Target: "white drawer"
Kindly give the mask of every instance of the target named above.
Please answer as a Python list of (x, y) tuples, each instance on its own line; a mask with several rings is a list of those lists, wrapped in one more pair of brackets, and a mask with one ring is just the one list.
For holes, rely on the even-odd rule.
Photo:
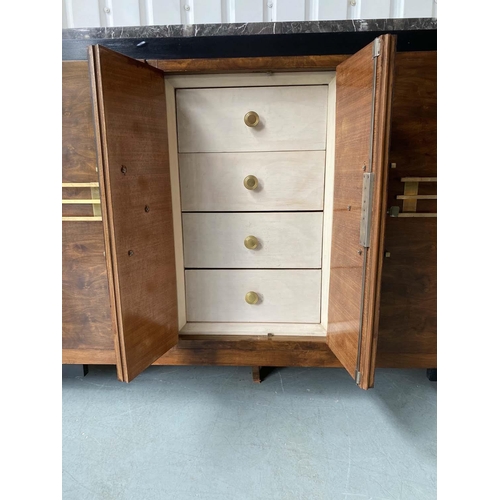
[[(183, 213), (184, 265), (188, 268), (321, 268), (323, 214), (319, 212), (308, 212), (304, 213)], [(251, 247), (256, 244), (256, 248), (246, 248), (244, 239), (254, 235), (255, 240), (246, 243)]]
[[(182, 211), (270, 211), (303, 210), (323, 210), (323, 202), (325, 158), (325, 151), (310, 151), (306, 152), (224, 153), (179, 154), (179, 161)], [(244, 179), (250, 175), (256, 176), (258, 183), (255, 189), (247, 189), (244, 185)]]
[[(186, 270), (186, 301), (188, 322), (279, 322), (302, 323), (320, 323), (321, 270)], [(255, 292), (260, 300), (255, 304), (246, 303), (245, 297), (248, 292)]]
[[(290, 151), (303, 150), (324, 150), (326, 141), (327, 98), (328, 89), (326, 85), (308, 86), (190, 89), (180, 89), (176, 92), (179, 153), (194, 152)], [(252, 111), (259, 115), (259, 123), (254, 127), (247, 126), (244, 121), (245, 114)]]

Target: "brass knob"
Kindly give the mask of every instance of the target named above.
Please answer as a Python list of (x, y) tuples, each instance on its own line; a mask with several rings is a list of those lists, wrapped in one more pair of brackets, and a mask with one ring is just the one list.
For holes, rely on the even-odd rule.
[(254, 175), (250, 175), (246, 177), (245, 176), (244, 182), (243, 182), (246, 189), (251, 190), (255, 190), (258, 186), (258, 180)]
[(249, 236), (247, 236), (244, 241), (244, 244), (247, 249), (256, 249), (258, 245), (258, 240), (255, 236), (251, 235)]
[(258, 303), (259, 299), (258, 295), (256, 292), (250, 291), (245, 296), (245, 301), (249, 304), (253, 305)]
[(259, 120), (259, 116), (256, 112), (252, 111), (250, 111), (245, 114), (244, 119), (245, 124), (249, 127), (255, 127), (259, 124), (260, 118)]

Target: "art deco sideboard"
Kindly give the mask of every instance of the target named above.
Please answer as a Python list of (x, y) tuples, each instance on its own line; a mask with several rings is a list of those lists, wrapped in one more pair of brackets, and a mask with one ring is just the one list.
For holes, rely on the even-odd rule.
[(152, 364), (188, 364), (345, 367), (361, 388), (373, 387), (376, 366), (436, 368), (436, 223), (437, 219), (436, 110), (436, 50), (398, 51), (396, 35), (375, 33), (364, 47), (342, 54), (242, 57), (152, 58), (130, 57), (103, 45), (88, 43), (88, 60), (63, 61), (63, 364), (116, 364), (119, 380), (130, 381)]

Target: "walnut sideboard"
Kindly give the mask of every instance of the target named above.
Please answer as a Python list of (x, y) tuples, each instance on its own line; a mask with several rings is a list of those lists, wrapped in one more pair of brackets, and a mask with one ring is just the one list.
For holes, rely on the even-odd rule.
[(353, 54), (141, 60), (127, 56), (99, 44), (88, 45), (88, 61), (63, 61), (63, 364), (116, 364), (119, 379), (129, 382), (151, 364), (344, 367), (363, 390), (373, 386), (376, 366), (436, 368), (436, 223), (437, 219), (436, 112), (436, 50), (396, 51), (396, 36), (384, 33)]

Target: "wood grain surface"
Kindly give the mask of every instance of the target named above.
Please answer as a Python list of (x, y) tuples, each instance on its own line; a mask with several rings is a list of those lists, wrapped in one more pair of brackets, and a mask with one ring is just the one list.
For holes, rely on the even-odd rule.
[[(406, 356), (419, 357), (427, 362), (429, 367), (437, 367), (437, 220), (429, 218), (410, 219), (406, 218), (387, 218), (384, 248), (391, 256), (384, 259), (382, 281), (378, 353), (383, 354), (399, 354), (404, 360)], [(402, 206), (402, 200), (397, 200), (396, 196), (403, 193), (404, 185), (400, 179), (411, 177), (437, 178), (437, 52), (408, 52), (397, 55), (393, 104), (390, 161), (396, 164), (396, 168), (389, 168), (388, 198), (387, 206)], [(434, 200), (418, 200), (416, 212), (435, 212), (437, 207)], [(419, 183), (419, 194), (436, 194), (436, 183)]]
[(109, 350), (113, 353), (113, 337), (111, 321), (104, 247), (102, 224), (98, 222), (62, 222), (62, 349), (96, 349)]
[(109, 236), (106, 253), (113, 277), (114, 294), (123, 378), (128, 382), (178, 342), (177, 302), (167, 128), (165, 90), (163, 73), (155, 68), (99, 46), (90, 47), (89, 55), (95, 68), (96, 95), (102, 151), (102, 184), (105, 190), (103, 217), (107, 219)]
[[(385, 248), (392, 255), (384, 260), (381, 296), (380, 326), (376, 366), (407, 367), (421, 367), (436, 366), (435, 247), (436, 221), (427, 219), (401, 219), (389, 218), (387, 222)], [(394, 197), (403, 192), (402, 176), (436, 176), (436, 52), (407, 52), (397, 54), (392, 124), (390, 162), (396, 162), (398, 168), (389, 170), (389, 194), (386, 206), (403, 204)], [(92, 162), (90, 151), (95, 155), (87, 61), (70, 61), (63, 63), (63, 165), (71, 165), (76, 176), (72, 177), (63, 171), (63, 181), (85, 182), (97, 180), (95, 169), (95, 157)], [(282, 346), (276, 351), (275, 345), (244, 343), (237, 348), (226, 340), (217, 342), (207, 339), (196, 347), (175, 347), (159, 359), (156, 364), (226, 364), (261, 365), (261, 359), (274, 366), (341, 366), (325, 343), (305, 345), (299, 350), (287, 350), (290, 346)], [(180, 73), (188, 72), (263, 71), (331, 69), (350, 56), (300, 56), (296, 57), (224, 59), (158, 60), (158, 66), (167, 72)], [(81, 329), (82, 337), (72, 337), (63, 333), (63, 363), (116, 363), (111, 337), (99, 334), (100, 340), (86, 339)], [(90, 226), (95, 238), (98, 223), (65, 222), (63, 226), (63, 241), (83, 244), (81, 237), (88, 232), (82, 230), (82, 224)], [(78, 325), (67, 314), (73, 307), (68, 310), (63, 301), (63, 326), (66, 332), (78, 330)], [(420, 184), (419, 194), (435, 194), (435, 186)], [(417, 210), (434, 211), (432, 206), (421, 205), (422, 201), (435, 204), (435, 201), (419, 200)], [(73, 122), (76, 127), (86, 121), (87, 125), (77, 130), (65, 125)], [(99, 327), (99, 331), (110, 331), (109, 324)], [(106, 349), (96, 349), (104, 341)], [(73, 227), (68, 234), (64, 235), (65, 229)], [(75, 231), (81, 231), (79, 241)], [(81, 105), (86, 98), (88, 107)]]
[[(62, 338), (63, 360), (66, 352), (84, 352), (100, 350), (115, 363), (112, 328), (104, 251), (103, 223), (97, 221), (87, 222), (62, 222)], [(96, 147), (92, 114), (92, 108), (88, 64), (86, 60), (62, 63), (62, 183), (98, 182), (98, 175), (96, 169)], [(93, 216), (93, 209), (91, 205), (62, 205), (62, 216)], [(92, 197), (90, 187), (70, 187), (62, 189), (62, 199), (79, 199)]]
[(86, 182), (97, 181), (98, 176), (96, 168), (97, 162), (90, 87), (88, 65), (87, 61), (62, 62), (62, 182)]
[[(179, 343), (156, 361), (152, 365), (202, 365), (225, 366), (250, 366), (261, 362), (266, 366), (334, 367), (344, 369), (342, 364), (335, 357), (323, 339), (319, 342), (313, 340), (305, 342), (287, 341), (283, 344), (279, 344), (275, 341), (243, 340), (236, 344), (232, 340), (215, 341), (205, 336), (191, 344), (181, 336)], [(390, 353), (379, 353), (377, 357), (377, 368), (427, 368), (433, 361), (434, 355)], [(116, 364), (115, 352), (108, 350), (83, 349), (64, 349), (62, 362), (70, 364)]]
[[(373, 80), (372, 43), (337, 67), (337, 91), (334, 196), (334, 204), (327, 344), (354, 378), (357, 363), (361, 308), (363, 302), (363, 313), (361, 343), (360, 387), (366, 389), (373, 385), (374, 357), (376, 350), (377, 324), (377, 310), (380, 281), (380, 258), (379, 247), (384, 233), (382, 210), (385, 217), (386, 170), (389, 138), (390, 102), (395, 45), (393, 36), (385, 35), (381, 37), (380, 56), (376, 59), (375, 106), (375, 129), (373, 135), (373, 164), (370, 163), (370, 153)], [(375, 175), (370, 248), (366, 249), (359, 244), (363, 174), (371, 170)], [(367, 252), (366, 274), (363, 293), (363, 252)]]
[(168, 73), (178, 74), (197, 73), (217, 73), (279, 71), (299, 71), (330, 70), (335, 69), (337, 65), (347, 59), (350, 55), (326, 55), (316, 56), (256, 57), (234, 58), (219, 58), (179, 59), (147, 60), (148, 63)]

